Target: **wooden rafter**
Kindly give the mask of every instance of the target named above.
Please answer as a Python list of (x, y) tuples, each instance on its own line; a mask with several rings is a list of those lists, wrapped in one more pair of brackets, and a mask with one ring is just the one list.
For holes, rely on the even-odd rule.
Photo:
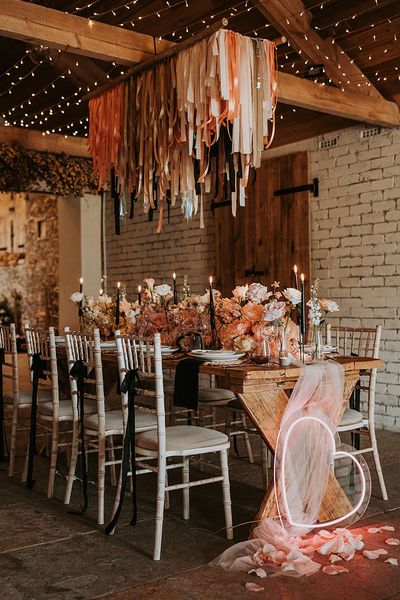
[(0, 144), (17, 144), (24, 148), (39, 151), (55, 153), (64, 153), (74, 156), (89, 156), (88, 149), (88, 142), (87, 138), (54, 134), (47, 135), (39, 131), (14, 127), (6, 127), (0, 126)]
[(165, 40), (158, 40), (149, 35), (133, 32), (63, 12), (20, 0), (0, 0), (0, 35), (11, 38), (22, 40), (29, 43), (40, 43), (47, 46), (61, 49), (89, 57), (109, 61), (115, 61), (121, 64), (132, 64), (146, 60), (169, 47), (171, 43)]
[(358, 92), (342, 91), (334, 87), (317, 84), (283, 72), (279, 72), (278, 77), (279, 102), (325, 113), (370, 124), (387, 127), (400, 125), (400, 113), (399, 106), (395, 103), (384, 99), (365, 95)]
[(359, 68), (341, 48), (337, 43), (332, 44), (332, 38), (322, 39), (311, 25), (312, 15), (305, 7), (302, 0), (259, 0), (257, 6), (259, 10), (278, 31), (287, 37), (294, 49), (315, 64), (323, 64), (326, 72), (333, 82), (339, 85), (344, 83), (347, 90), (362, 92), (369, 96), (383, 97), (373, 85), (364, 85), (368, 80)]

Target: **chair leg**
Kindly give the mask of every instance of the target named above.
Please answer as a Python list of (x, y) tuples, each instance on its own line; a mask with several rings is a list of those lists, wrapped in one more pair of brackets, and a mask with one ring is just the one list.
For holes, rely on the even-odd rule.
[[(166, 489), (165, 494), (165, 503), (164, 507), (167, 511), (170, 507), (170, 494), (168, 490)], [(166, 488), (169, 488), (168, 487), (168, 471), (166, 468), (165, 476)]]
[(12, 419), (11, 436), (10, 449), (10, 453), (8, 473), (9, 476), (13, 476), (14, 472), (15, 464), (16, 440), (17, 431), (18, 417), (18, 405), (13, 405)]
[(79, 448), (79, 426), (77, 422), (73, 422), (72, 438), (70, 454), (70, 461), (66, 487), (64, 498), (64, 504), (69, 504), (71, 497), (73, 483), (75, 479), (75, 474)]
[[(190, 512), (190, 494), (189, 496), (190, 491), (189, 487), (185, 487), (187, 488), (183, 488), (183, 519), (188, 521)], [(182, 479), (182, 483), (189, 483), (189, 458), (183, 458)]]
[[(112, 513), (112, 518), (113, 518), (117, 510), (120, 500), (121, 491), (122, 483), (122, 462), (121, 465), (118, 482), (115, 499), (114, 501)], [(132, 477), (130, 477), (130, 480), (132, 480)]]
[(252, 464), (254, 463), (254, 459), (251, 446), (250, 437), (247, 431), (246, 432), (247, 426), (247, 422), (246, 415), (243, 411), (241, 414), (241, 419), (244, 430), (244, 439), (246, 447), (248, 458), (250, 463)]
[(371, 441), (371, 445), (373, 449), (373, 455), (376, 469), (381, 490), (383, 500), (388, 500), (388, 497), (385, 483), (381, 465), (380, 460), (377, 444), (375, 430), (374, 426), (370, 426), (369, 433)]
[(156, 521), (153, 560), (160, 560), (161, 553), (162, 535), (164, 510), (166, 479), (166, 462), (165, 458), (160, 458), (158, 466), (157, 487)]
[(269, 452), (267, 447), (263, 440), (261, 438), (261, 442), (262, 464), (262, 473), (263, 485), (264, 489), (268, 489), (269, 479), (269, 475), (268, 471), (269, 463)]
[[(111, 461), (115, 461), (115, 454), (114, 449), (113, 436), (109, 436), (108, 441), (109, 446), (108, 450), (110, 458)], [(114, 488), (116, 485), (116, 471), (115, 464), (111, 464), (110, 467), (110, 474), (111, 484)]]
[(98, 517), (97, 522), (100, 526), (104, 524), (104, 506), (105, 484), (105, 448), (106, 442), (105, 437), (99, 436), (98, 441)]
[(230, 482), (229, 479), (228, 454), (228, 450), (222, 450), (220, 453), (221, 470), (223, 478), (222, 484), (223, 498), (224, 509), (226, 530), (226, 535), (227, 539), (233, 539), (232, 511), (231, 506)]
[(21, 482), (24, 483), (26, 482), (27, 478), (28, 471), (29, 451), (29, 440), (28, 438), (27, 445), (23, 469), (21, 477)]
[(59, 420), (53, 420), (52, 434), (51, 439), (51, 445), (50, 466), (48, 483), (47, 498), (52, 498), (54, 494), (54, 486), (57, 463), (58, 451), (59, 427)]

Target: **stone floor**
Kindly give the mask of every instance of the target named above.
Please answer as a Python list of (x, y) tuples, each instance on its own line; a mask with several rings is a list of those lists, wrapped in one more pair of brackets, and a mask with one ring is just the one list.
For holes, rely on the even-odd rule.
[[(207, 564), (230, 544), (225, 540), (221, 490), (217, 483), (192, 489), (190, 521), (183, 521), (180, 492), (171, 492), (171, 508), (166, 511), (161, 562), (155, 562), (151, 559), (155, 513), (155, 481), (152, 475), (141, 476), (138, 480), (139, 519), (135, 529), (128, 524), (132, 506), (128, 495), (115, 536), (106, 536), (96, 524), (96, 488), (89, 484), (90, 499), (88, 512), (84, 516), (70, 512), (79, 508), (81, 493), (76, 483), (70, 507), (63, 506), (65, 464), (61, 461), (54, 499), (46, 500), (47, 458), (35, 457), (35, 488), (29, 492), (19, 479), (23, 459), (18, 460), (16, 477), (7, 478), (5, 464), (0, 465), (0, 598), (7, 600), (81, 600), (99, 598), (110, 600), (210, 600), (251, 598), (254, 593), (245, 589), (245, 583), (252, 580), (250, 575), (226, 573)], [(299, 580), (279, 576), (256, 581), (265, 588), (256, 598), (291, 600), (332, 599), (373, 600), (400, 599), (400, 568), (386, 564), (382, 560), (372, 561), (360, 556), (345, 565), (351, 572), (333, 577), (322, 574)], [(400, 434), (379, 431), (379, 442), (384, 471), (390, 498), (386, 503), (380, 499), (378, 484), (372, 468), (373, 485), (371, 501), (362, 521), (357, 523), (357, 528), (362, 530), (367, 548), (382, 547), (387, 534), (367, 534), (366, 525), (393, 524), (397, 530), (392, 537), (400, 537)], [(256, 453), (256, 464), (250, 465), (246, 459), (232, 456), (230, 462), (231, 485), (236, 542), (247, 538), (251, 521), (263, 496), (259, 453)], [(106, 490), (106, 515), (110, 514), (114, 490), (109, 484)], [(400, 558), (400, 547), (387, 547), (391, 556)], [(90, 465), (89, 479), (95, 478), (95, 462)], [(198, 469), (194, 466), (192, 476), (198, 477)], [(254, 449), (259, 445), (254, 438)]]

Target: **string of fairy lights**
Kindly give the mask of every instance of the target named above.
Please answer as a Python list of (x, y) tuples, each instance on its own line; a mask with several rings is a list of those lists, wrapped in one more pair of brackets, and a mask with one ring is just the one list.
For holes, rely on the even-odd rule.
[[(95, 80), (91, 85), (76, 87), (71, 93), (65, 89), (65, 79), (71, 84), (72, 69), (67, 69), (17, 103), (1, 113), (6, 125), (26, 127), (35, 126), (48, 127), (44, 133), (67, 133), (72, 135), (87, 134), (88, 118), (83, 117), (62, 125), (50, 125), (54, 119), (81, 105), (83, 96), (99, 84)], [(364, 3), (361, 9), (350, 15), (319, 26), (310, 24), (317, 33), (329, 34), (329, 42), (333, 44), (345, 44), (342, 53), (352, 53), (352, 63), (359, 53), (368, 52), (368, 60), (372, 61), (374, 49), (378, 48), (381, 55), (386, 58), (382, 63), (390, 60), (391, 50), (400, 39), (400, 24), (397, 32), (395, 19), (400, 16), (400, 12), (367, 24), (362, 18), (358, 26), (358, 18), (366, 15), (374, 8), (383, 8), (393, 4), (393, 0), (372, 0)], [(146, 6), (139, 0), (116, 3), (114, 7), (101, 10), (101, 0), (91, 0), (67, 12), (87, 19), (90, 27), (96, 20), (132, 30), (146, 30), (146, 21), (154, 24), (155, 31), (160, 30), (157, 24), (176, 9), (189, 9), (198, 4), (198, 0), (164, 0), (164, 5), (145, 13)], [(157, 35), (160, 40), (168, 38), (177, 41), (190, 37), (223, 17), (227, 17), (232, 28), (236, 28), (243, 34), (258, 38), (273, 37), (270, 22), (246, 31), (242, 31), (243, 16), (260, 7), (260, 0), (243, 0), (231, 5), (226, 5), (206, 16), (190, 21), (185, 18), (185, 11), (180, 12), (175, 28)], [(29, 62), (34, 48), (30, 48), (13, 64), (0, 74), (0, 99), (14, 94), (26, 80), (37, 76), (42, 65), (51, 62), (51, 57), (38, 60), (33, 65)], [(377, 69), (373, 66), (365, 68), (361, 75), (349, 77), (343, 72), (343, 81), (337, 82), (343, 91), (348, 84), (360, 86), (389, 81), (395, 79), (400, 81), (400, 70), (396, 65)], [(304, 74), (311, 61), (304, 57), (301, 49), (296, 50), (289, 40), (278, 49), (278, 64), (281, 70), (289, 69), (293, 74)], [(335, 0), (322, 0), (303, 10), (288, 14), (281, 22), (290, 25), (292, 19), (309, 18), (310, 11), (314, 17), (332, 4)], [(48, 94), (53, 88), (58, 96), (53, 103), (37, 108), (31, 102)], [(112, 62), (112, 68), (104, 74), (107, 79), (112, 79), (112, 71), (116, 75), (125, 73), (120, 66)], [(351, 45), (351, 36), (363, 34), (363, 43)], [(332, 61), (333, 57), (321, 55), (321, 60)], [(388, 22), (392, 27), (387, 31), (383, 31)], [(310, 43), (305, 33), (303, 38)], [(295, 45), (299, 46), (299, 36)], [(57, 82), (62, 82), (60, 89)], [(319, 46), (314, 42), (319, 51)]]

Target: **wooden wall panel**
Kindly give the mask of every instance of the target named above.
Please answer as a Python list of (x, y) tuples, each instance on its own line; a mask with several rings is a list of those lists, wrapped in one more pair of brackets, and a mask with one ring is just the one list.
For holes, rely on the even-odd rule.
[[(215, 209), (216, 271), (216, 285), (223, 293), (229, 295), (235, 285), (249, 283), (256, 281), (269, 285), (276, 280), (283, 286), (293, 285), (292, 272), (293, 265), (297, 264), (300, 270), (304, 272), (308, 282), (310, 277), (310, 255), (309, 192), (303, 192), (281, 196), (274, 196), (275, 190), (302, 185), (309, 182), (308, 156), (306, 151), (264, 161), (261, 168), (251, 174), (247, 192), (246, 207), (238, 209), (237, 219), (232, 217), (230, 206)], [(245, 272), (254, 270), (259, 273), (249, 276)]]

